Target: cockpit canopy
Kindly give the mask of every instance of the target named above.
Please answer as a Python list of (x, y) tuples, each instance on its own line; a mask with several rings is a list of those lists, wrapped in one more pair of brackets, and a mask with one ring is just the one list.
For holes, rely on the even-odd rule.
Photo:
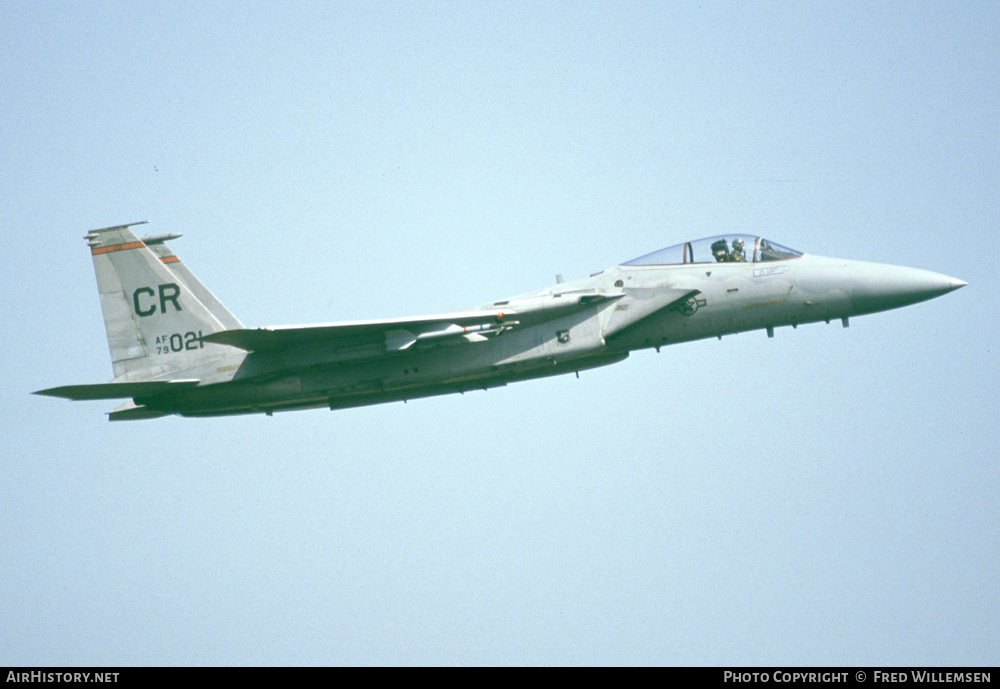
[(632, 266), (735, 262), (764, 262), (791, 259), (802, 255), (801, 252), (771, 242), (763, 238), (746, 235), (723, 235), (680, 244), (657, 251), (629, 261), (623, 264)]

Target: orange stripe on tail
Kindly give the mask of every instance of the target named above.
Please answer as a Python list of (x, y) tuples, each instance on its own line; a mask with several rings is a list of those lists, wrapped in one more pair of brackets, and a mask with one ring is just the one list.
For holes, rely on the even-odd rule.
[(146, 245), (140, 241), (139, 242), (135, 242), (110, 246), (93, 248), (92, 251), (92, 255), (95, 255), (107, 253), (115, 251), (125, 250), (141, 248)]

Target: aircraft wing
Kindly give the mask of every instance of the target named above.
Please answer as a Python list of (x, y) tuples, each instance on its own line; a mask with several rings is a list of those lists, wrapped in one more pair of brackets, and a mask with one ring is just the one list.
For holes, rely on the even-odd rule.
[(149, 381), (139, 382), (126, 382), (64, 386), (38, 391), (33, 394), (65, 398), (78, 401), (142, 397), (153, 396), (185, 389), (199, 385), (200, 380), (185, 379), (183, 380)]
[(302, 326), (278, 326), (255, 329), (233, 329), (217, 332), (202, 338), (206, 342), (228, 345), (249, 351), (271, 351), (312, 343), (349, 344), (364, 340), (383, 339), (389, 352), (407, 349), (418, 340), (434, 338), (492, 334), (515, 323), (501, 310), (456, 312), (447, 314), (396, 319), (345, 322)]
[(527, 327), (602, 303), (620, 299), (624, 293), (607, 295), (590, 292), (551, 295), (518, 301), (498, 302), (493, 309), (465, 311), (397, 319), (346, 322), (303, 326), (279, 326), (256, 329), (232, 329), (216, 332), (202, 337), (203, 342), (229, 345), (248, 351), (274, 351), (306, 344), (320, 343), (335, 346), (348, 346), (362, 342), (382, 341), (389, 352), (406, 350), (419, 341), (462, 338), (471, 342), (481, 341), (516, 327)]

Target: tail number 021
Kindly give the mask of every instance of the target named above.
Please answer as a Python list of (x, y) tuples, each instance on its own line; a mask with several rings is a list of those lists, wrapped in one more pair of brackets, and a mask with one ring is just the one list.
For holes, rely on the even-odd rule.
[(168, 335), (157, 336), (155, 342), (157, 354), (165, 354), (196, 350), (204, 348), (204, 344), (201, 339), (202, 335), (202, 331), (196, 332), (176, 333)]

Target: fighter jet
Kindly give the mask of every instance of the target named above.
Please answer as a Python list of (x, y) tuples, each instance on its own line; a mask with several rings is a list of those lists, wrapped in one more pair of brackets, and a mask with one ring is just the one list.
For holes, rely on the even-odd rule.
[(764, 330), (772, 337), (776, 327), (839, 319), (846, 328), (850, 317), (897, 308), (940, 296), (966, 285), (964, 281), (925, 270), (805, 254), (760, 237), (734, 234), (681, 243), (620, 264), (587, 277), (461, 311), (405, 318), (246, 329), (164, 244), (179, 234), (138, 238), (128, 224), (92, 231), (85, 236), (93, 259), (115, 378), (107, 383), (56, 387), (35, 393), (74, 400), (128, 399), (108, 414), (111, 421), (148, 419), (170, 415), (197, 417), (272, 412), (322, 407), (337, 409), (499, 387), (514, 382), (586, 370), (623, 361), (631, 351), (755, 330)]

